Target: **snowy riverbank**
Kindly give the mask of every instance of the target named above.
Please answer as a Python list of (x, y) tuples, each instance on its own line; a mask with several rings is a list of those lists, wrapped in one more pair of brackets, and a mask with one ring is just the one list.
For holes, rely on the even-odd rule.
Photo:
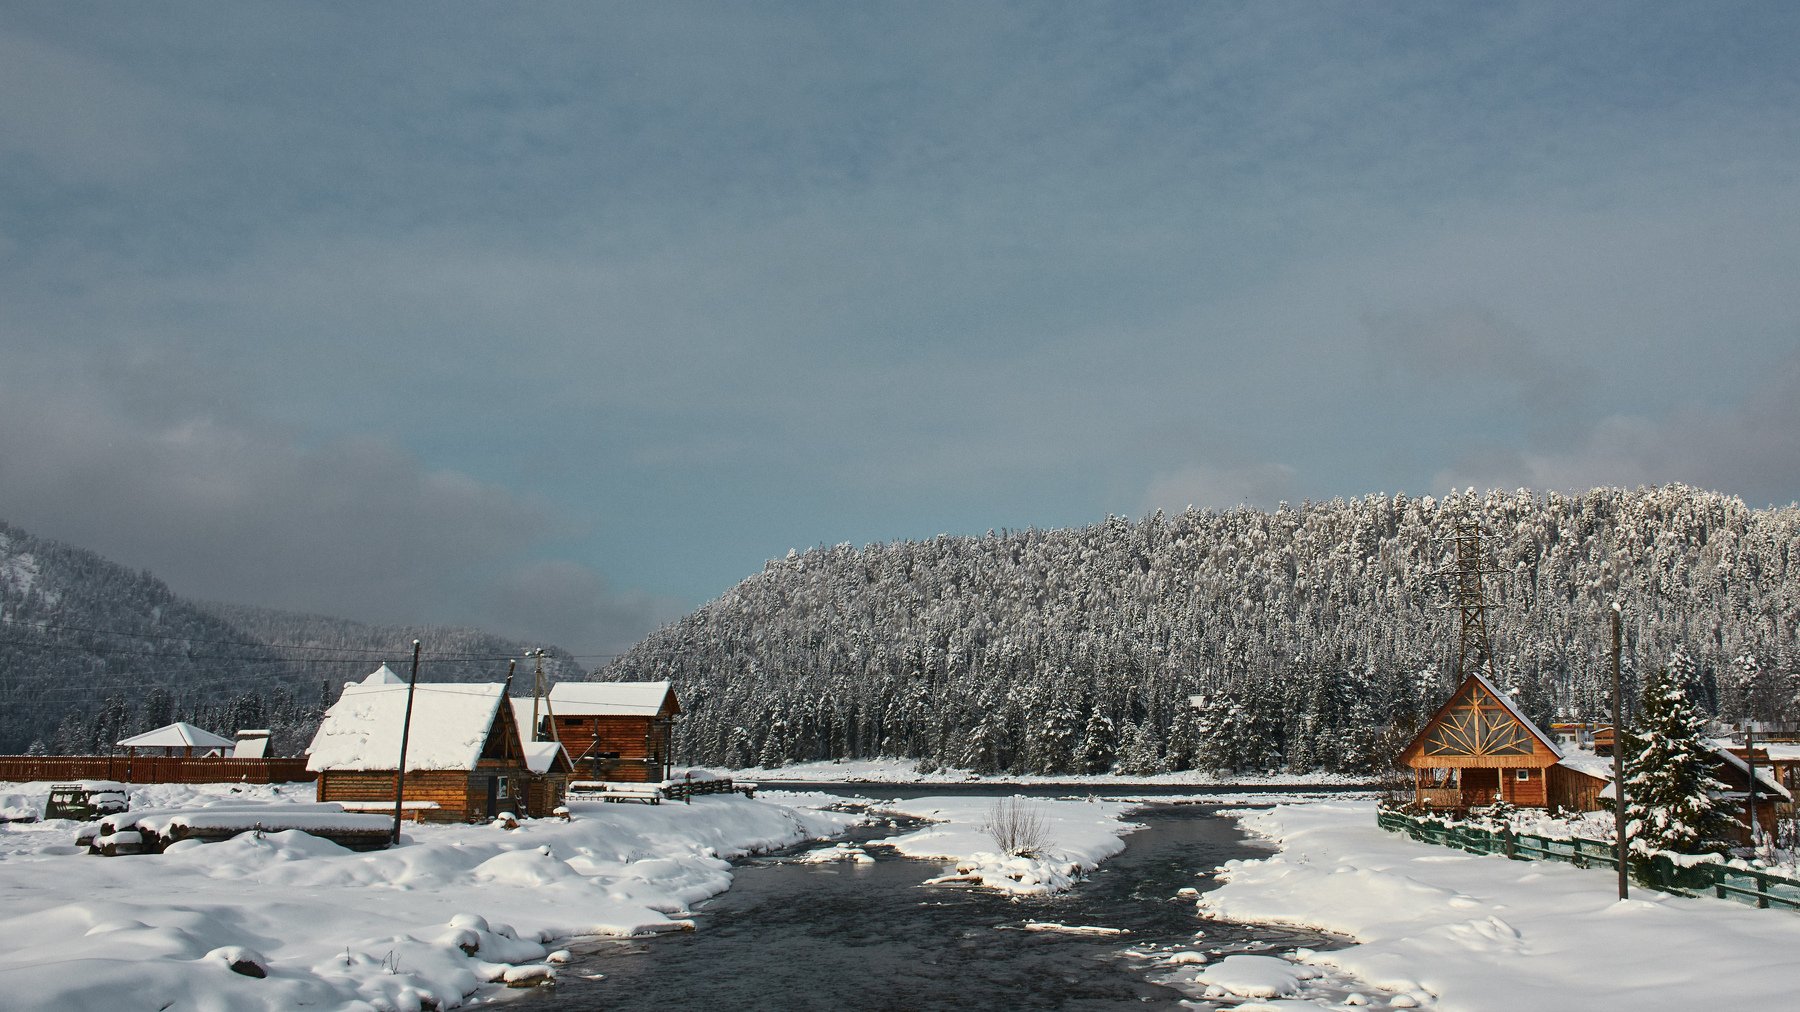
[(944, 768), (921, 773), (917, 760), (894, 758), (863, 760), (837, 760), (795, 764), (772, 768), (754, 768), (731, 771), (729, 777), (773, 785), (783, 782), (822, 783), (947, 784), (1020, 785), (1062, 785), (1084, 787), (1098, 791), (1127, 790), (1134, 786), (1177, 787), (1218, 787), (1248, 784), (1285, 787), (1367, 785), (1367, 778), (1321, 773), (1299, 775), (1270, 773), (1222, 778), (1213, 774), (1190, 770), (1163, 774), (1126, 776), (1111, 774), (1060, 774), (1051, 776), (1006, 774), (983, 776), (966, 769)]
[[(166, 854), (108, 858), (90, 856), (71, 845), (78, 823), (0, 824), (0, 1006), (110, 1010), (127, 1008), (280, 1009), (299, 1007), (418, 1009), (424, 1002), (450, 1008), (511, 978), (541, 975), (561, 939), (681, 929), (688, 907), (729, 887), (731, 857), (834, 835), (859, 817), (809, 808), (809, 798), (780, 803), (723, 795), (658, 806), (572, 803), (573, 820), (531, 820), (510, 831), (488, 826), (407, 826), (399, 848), (360, 855), (300, 833), (247, 834), (219, 844), (177, 844)], [(133, 808), (198, 805), (214, 799), (279, 805), (313, 801), (311, 784), (277, 786), (162, 785), (134, 790)], [(40, 802), (48, 784), (8, 785), (0, 790)], [(267, 976), (259, 978), (231, 970), (233, 960), (258, 963)]]
[(1358, 945), (1308, 956), (1311, 962), (1336, 966), (1382, 989), (1436, 995), (1443, 1008), (1481, 1012), (1558, 1008), (1657, 1010), (1728, 1009), (1740, 1012), (1794, 1008), (1793, 986), (1787, 962), (1800, 943), (1800, 913), (1757, 909), (1722, 900), (1679, 898), (1638, 888), (1621, 904), (1611, 873), (1550, 862), (1520, 862), (1421, 844), (1376, 828), (1373, 802), (1329, 802), (1239, 813), (1245, 829), (1276, 842), (1282, 850), (1268, 859), (1230, 862), (1221, 874), (1227, 884), (1200, 899), (1201, 910), (1230, 919), (1309, 926), (1354, 937)]

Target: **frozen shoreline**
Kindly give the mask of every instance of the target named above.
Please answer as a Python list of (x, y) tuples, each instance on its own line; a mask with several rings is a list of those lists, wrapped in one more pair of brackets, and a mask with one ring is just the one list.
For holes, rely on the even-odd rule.
[(1432, 994), (1447, 1008), (1477, 1012), (1516, 1012), (1521, 1009), (1629, 1009), (1653, 1012), (1710, 1007), (1745, 1012), (1794, 1008), (1789, 959), (1800, 942), (1800, 915), (1707, 898), (1689, 899), (1635, 888), (1629, 901), (1617, 901), (1615, 878), (1607, 872), (1550, 862), (1520, 862), (1421, 844), (1377, 828), (1372, 802), (1326, 802), (1236, 813), (1245, 829), (1277, 844), (1281, 851), (1265, 859), (1229, 862), (1220, 875), (1226, 884), (1198, 900), (1201, 911), (1224, 918), (1318, 928), (1357, 939), (1350, 948), (1309, 954), (1308, 962), (1338, 967), (1384, 990)]
[(1194, 771), (1128, 777), (1111, 774), (1001, 775), (983, 776), (964, 769), (945, 768), (929, 773), (919, 773), (917, 761), (905, 759), (823, 761), (788, 765), (775, 768), (748, 768), (729, 772), (731, 778), (773, 785), (784, 783), (858, 783), (908, 785), (954, 784), (976, 786), (1057, 786), (1127, 792), (1136, 787), (1177, 787), (1249, 789), (1260, 787), (1373, 787), (1369, 779), (1335, 774), (1258, 774), (1252, 779), (1223, 779), (1211, 774)]
[[(730, 887), (730, 858), (835, 835), (860, 817), (725, 794), (658, 806), (573, 803), (573, 820), (530, 820), (509, 831), (486, 825), (407, 825), (400, 848), (359, 854), (299, 833), (246, 834), (217, 844), (178, 845), (165, 854), (102, 858), (72, 846), (77, 822), (0, 825), (0, 1004), (63, 1009), (161, 1007), (276, 1010), (306, 1005), (354, 1009), (454, 1008), (519, 977), (548, 976), (552, 946), (570, 938), (681, 930), (689, 907)], [(134, 788), (133, 808), (197, 805), (220, 800), (285, 805), (312, 801), (312, 784), (270, 786), (158, 785)], [(48, 784), (8, 784), (0, 792), (38, 797)], [(259, 978), (232, 971), (233, 960), (254, 962), (267, 975)]]

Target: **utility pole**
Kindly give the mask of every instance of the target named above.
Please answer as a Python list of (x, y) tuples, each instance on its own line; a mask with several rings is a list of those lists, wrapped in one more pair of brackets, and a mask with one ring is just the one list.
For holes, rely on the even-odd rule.
[(1758, 826), (1756, 817), (1757, 775), (1756, 761), (1754, 755), (1754, 723), (1746, 721), (1745, 741), (1746, 745), (1746, 762), (1749, 778), (1747, 801), (1747, 822), (1749, 829), (1749, 843), (1753, 852), (1757, 845)]
[(536, 660), (531, 733), (531, 740), (535, 742), (541, 740), (540, 733), (540, 716), (539, 707), (545, 692), (543, 668), (543, 661), (544, 651), (541, 647), (527, 652), (527, 656), (533, 656)]
[(1610, 666), (1613, 719), (1613, 736), (1612, 759), (1615, 794), (1615, 853), (1619, 899), (1624, 900), (1628, 898), (1626, 819), (1626, 796), (1622, 757), (1623, 740), (1623, 717), (1620, 668), (1622, 611), (1620, 604), (1616, 601), (1611, 604), (1611, 662)]
[(391, 841), (392, 845), (399, 845), (403, 806), (405, 770), (411, 716), (418, 677), (421, 643), (417, 638), (413, 642), (413, 655), (411, 677), (408, 686), (402, 732), (399, 764), (397, 769), (394, 820)]

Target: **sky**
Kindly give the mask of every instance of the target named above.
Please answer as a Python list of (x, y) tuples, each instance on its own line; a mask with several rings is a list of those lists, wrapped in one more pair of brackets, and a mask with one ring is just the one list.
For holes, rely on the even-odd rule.
[(0, 4), (0, 520), (151, 570), (186, 595), (385, 622), (466, 623), (602, 658), (730, 588), (791, 548), (1090, 524), (1109, 515), (1473, 488), (1564, 490), (1687, 482), (1763, 506), (1800, 500), (1800, 7), (1790, 4), (1146, 3)]

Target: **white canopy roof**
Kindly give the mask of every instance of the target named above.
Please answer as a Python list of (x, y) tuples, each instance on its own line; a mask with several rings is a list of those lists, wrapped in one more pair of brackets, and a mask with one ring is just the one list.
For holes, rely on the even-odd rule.
[[(406, 680), (390, 669), (384, 662), (380, 667), (364, 678), (360, 684), (370, 685), (375, 684), (405, 684)], [(348, 684), (359, 684), (357, 683), (345, 683)]]
[[(499, 683), (420, 683), (414, 697), (407, 753), (406, 770), (474, 770), (503, 698), (505, 686)], [(405, 721), (408, 686), (401, 684), (365, 684), (348, 684), (339, 700), (327, 711), (308, 750), (308, 771), (337, 770), (394, 770), (398, 765), (402, 732)]]
[(642, 682), (565, 682), (557, 682), (550, 690), (549, 698), (557, 716), (654, 716), (663, 710), (666, 701), (672, 712), (679, 712), (679, 705), (673, 698), (670, 681)]
[(119, 741), (117, 745), (121, 747), (165, 748), (181, 748), (186, 747), (209, 748), (232, 746), (234, 741), (212, 733), (186, 722), (178, 722)]

